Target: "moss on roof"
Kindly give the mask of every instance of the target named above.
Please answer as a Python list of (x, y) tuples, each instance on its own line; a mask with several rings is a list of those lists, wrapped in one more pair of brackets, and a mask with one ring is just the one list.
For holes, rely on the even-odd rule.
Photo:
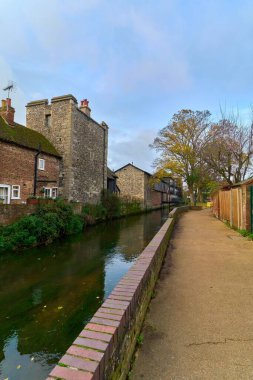
[(28, 148), (36, 150), (41, 146), (41, 151), (55, 156), (60, 157), (60, 155), (52, 144), (41, 134), (33, 130), (19, 124), (15, 123), (13, 125), (9, 125), (0, 115), (0, 140), (4, 141)]

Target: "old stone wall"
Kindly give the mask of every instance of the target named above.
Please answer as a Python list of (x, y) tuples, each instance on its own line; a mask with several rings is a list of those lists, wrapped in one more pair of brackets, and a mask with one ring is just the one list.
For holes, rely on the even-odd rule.
[(62, 156), (62, 165), (60, 175), (60, 189), (63, 196), (67, 199), (82, 202), (97, 202), (100, 197), (101, 189), (106, 188), (107, 180), (107, 160), (108, 138), (108, 128), (105, 124), (101, 125), (85, 114), (78, 108), (77, 101), (72, 95), (56, 97), (51, 100), (51, 105), (48, 104), (48, 100), (27, 103), (27, 127), (36, 130), (46, 136)]
[[(0, 150), (1, 154), (0, 167), (0, 184), (9, 186), (16, 185), (20, 185), (20, 199), (10, 199), (10, 202), (18, 204), (26, 202), (26, 199), (33, 194), (34, 180), (34, 164), (36, 151), (32, 150), (12, 144), (0, 141)], [(37, 185), (37, 195), (42, 195), (39, 192), (42, 187), (58, 187), (59, 177), (59, 172), (60, 160), (53, 156), (42, 153), (38, 157), (45, 159), (45, 170), (38, 170)]]
[(73, 181), (71, 187), (71, 191), (73, 199), (83, 202), (95, 203), (100, 200), (101, 190), (107, 188), (107, 156), (108, 134), (108, 127), (105, 125), (101, 125), (85, 114), (73, 105), (73, 153), (72, 163)]
[(117, 184), (119, 187), (121, 196), (128, 196), (140, 199), (141, 202), (145, 203), (145, 183), (144, 172), (141, 171), (130, 165), (129, 165), (115, 172), (118, 178), (117, 180)]
[(144, 203), (146, 207), (151, 207), (153, 206), (152, 197), (152, 187), (150, 182), (151, 176), (150, 176), (146, 173), (144, 173)]

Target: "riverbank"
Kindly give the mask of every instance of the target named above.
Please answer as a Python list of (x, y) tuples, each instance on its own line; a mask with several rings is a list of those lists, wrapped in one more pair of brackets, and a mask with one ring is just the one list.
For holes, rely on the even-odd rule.
[(69, 236), (64, 239), (57, 239), (50, 245), (26, 249), (22, 254), (15, 252), (10, 252), (0, 255), (0, 275), (1, 281), (0, 302), (1, 306), (0, 319), (0, 378), (15, 380), (44, 380), (55, 365), (77, 336), (111, 292), (117, 283), (122, 278), (168, 217), (168, 208), (110, 221), (87, 228), (85, 232)]
[(17, 221), (10, 225), (4, 226), (0, 226), (0, 252), (4, 252), (14, 250), (21, 250), (25, 248), (38, 246), (52, 243), (56, 239), (61, 238), (81, 232), (87, 227), (111, 220), (138, 214), (149, 212), (162, 207), (150, 208), (142, 208), (140, 202), (131, 200), (121, 199), (112, 194), (104, 194), (101, 198), (101, 203), (96, 205), (87, 205), (83, 206), (80, 214), (75, 214), (72, 203), (67, 203), (60, 200), (48, 204), (44, 204), (39, 205), (33, 214), (23, 217)]

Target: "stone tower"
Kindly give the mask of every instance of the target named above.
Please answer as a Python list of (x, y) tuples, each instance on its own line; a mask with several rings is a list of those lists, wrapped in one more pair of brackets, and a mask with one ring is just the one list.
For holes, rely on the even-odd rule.
[(100, 124), (90, 117), (90, 108), (86, 99), (81, 102), (79, 109), (76, 98), (71, 94), (52, 98), (50, 105), (47, 99), (34, 101), (27, 104), (26, 121), (27, 127), (37, 131), (44, 135), (55, 147), (62, 156), (62, 166), (60, 174), (60, 185), (59, 192), (63, 197), (74, 201), (95, 203), (99, 201), (101, 190), (106, 189), (107, 183), (107, 162), (108, 140), (108, 126), (103, 122)]

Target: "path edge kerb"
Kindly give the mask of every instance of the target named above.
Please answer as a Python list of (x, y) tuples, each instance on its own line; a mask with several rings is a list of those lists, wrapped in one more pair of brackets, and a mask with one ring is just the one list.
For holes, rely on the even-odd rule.
[(98, 310), (51, 372), (47, 380), (63, 379), (61, 380), (100, 380), (104, 379), (119, 380), (125, 380), (128, 373), (135, 348), (152, 294), (155, 285), (161, 268), (165, 253), (178, 215), (189, 209), (189, 206), (182, 206), (173, 209), (166, 221), (144, 250), (130, 269), (115, 287), (111, 293)]

